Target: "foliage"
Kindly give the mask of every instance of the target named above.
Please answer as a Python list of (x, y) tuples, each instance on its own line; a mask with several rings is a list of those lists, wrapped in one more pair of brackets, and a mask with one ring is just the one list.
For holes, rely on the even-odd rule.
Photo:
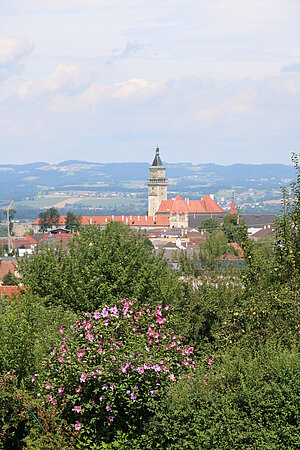
[(8, 253), (8, 245), (6, 244), (1, 244), (0, 242), (0, 257), (6, 256), (4, 255)]
[(176, 449), (184, 448), (209, 450), (213, 448), (228, 450), (265, 449), (276, 450), (280, 448), (295, 449), (299, 447), (300, 439), (299, 424), (299, 391), (300, 385), (299, 354), (295, 347), (289, 350), (271, 343), (263, 346), (255, 353), (239, 349), (228, 352), (216, 366), (223, 375), (222, 381), (212, 377), (204, 385), (199, 376), (194, 380), (182, 381), (171, 388), (170, 395), (165, 398), (156, 414), (147, 428), (147, 448)]
[(33, 236), (34, 232), (33, 228), (31, 228), (27, 230), (24, 234), (26, 237), (26, 235)]
[(66, 216), (65, 228), (72, 231), (74, 230), (78, 230), (81, 224), (81, 216), (77, 215), (76, 216), (73, 212), (69, 211)]
[(54, 248), (45, 246), (40, 250), (36, 251), (33, 258), (23, 258), (18, 265), (24, 284), (42, 297), (45, 297), (47, 304), (56, 304), (65, 305), (75, 310), (87, 311), (96, 309), (105, 304), (112, 305), (116, 298), (125, 297), (158, 302), (161, 298), (166, 303), (170, 303), (182, 295), (181, 285), (176, 274), (172, 272), (162, 255), (154, 256), (152, 245), (145, 235), (119, 223), (111, 223), (104, 229), (95, 226), (85, 227), (69, 241), (68, 253), (62, 247)]
[(216, 232), (220, 231), (221, 227), (219, 223), (216, 219), (211, 218), (203, 220), (199, 228), (199, 231), (204, 230), (210, 233), (210, 234), (214, 233), (218, 233)]
[(57, 406), (62, 411), (62, 415), (80, 434), (81, 448), (91, 448), (91, 443), (112, 442), (119, 431), (129, 433), (133, 430), (135, 435), (141, 435), (145, 424), (171, 385), (184, 378), (189, 378), (196, 368), (193, 358), (193, 347), (183, 347), (182, 336), (175, 333), (172, 329), (172, 315), (169, 310), (169, 304), (164, 309), (160, 303), (156, 308), (151, 308), (149, 303), (141, 305), (137, 300), (134, 302), (121, 299), (116, 307), (103, 307), (102, 312), (86, 313), (84, 319), (76, 321), (75, 326), (68, 330), (61, 327), (62, 339), (59, 345), (53, 349), (48, 365), (37, 375), (37, 389), (46, 401)]
[(60, 218), (60, 215), (57, 209), (53, 207), (52, 207), (45, 211), (46, 212), (41, 212), (39, 215), (39, 222), (41, 230), (42, 231), (47, 231), (50, 227), (50, 230), (53, 226), (58, 227)]
[(283, 282), (297, 278), (299, 284), (300, 274), (300, 174), (299, 155), (293, 154), (292, 158), (296, 171), (296, 181), (291, 183), (290, 188), (283, 189), (283, 198), (282, 200), (283, 212), (282, 216), (278, 219), (276, 226), (276, 254), (278, 263), (277, 268), (278, 275)]
[(3, 285), (10, 286), (18, 286), (20, 282), (20, 280), (10, 271), (6, 274), (5, 274), (2, 281), (3, 281)]
[(14, 370), (18, 382), (27, 385), (31, 385), (31, 376), (38, 368), (54, 346), (59, 336), (59, 324), (68, 325), (74, 321), (74, 315), (69, 311), (59, 307), (46, 308), (42, 301), (28, 293), (17, 298), (7, 299), (1, 298), (0, 303), (0, 373), (2, 374)]
[(200, 244), (199, 249), (199, 253), (198, 257), (200, 262), (205, 268), (212, 269), (217, 265), (217, 258), (221, 257), (222, 255), (226, 255), (229, 251), (227, 244), (227, 239), (223, 231), (218, 233), (214, 233), (210, 234), (208, 240)]
[(33, 399), (29, 393), (17, 386), (17, 378), (13, 372), (2, 375), (4, 376), (0, 377), (0, 450), (20, 450), (44, 448), (48, 450), (61, 450), (74, 447), (74, 436), (66, 423), (58, 416), (56, 408), (52, 405), (45, 407), (44, 402), (40, 399)]
[(236, 242), (240, 244), (241, 240), (241, 229), (244, 227), (245, 223), (242, 219), (240, 219), (238, 215), (234, 214), (229, 214), (225, 215), (224, 220), (222, 226), (222, 230), (227, 238), (228, 242)]

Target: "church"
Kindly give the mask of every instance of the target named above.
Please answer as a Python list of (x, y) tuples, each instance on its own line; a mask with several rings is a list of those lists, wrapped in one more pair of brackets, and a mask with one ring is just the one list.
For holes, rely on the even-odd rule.
[[(210, 218), (214, 218), (220, 222), (222, 222), (226, 212), (209, 194), (199, 200), (191, 200), (188, 198), (183, 199), (179, 194), (174, 198), (167, 199), (167, 188), (168, 182), (166, 176), (166, 169), (161, 160), (158, 147), (152, 164), (149, 169), (150, 173), (148, 184), (148, 217), (169, 217), (170, 228), (187, 228), (191, 226), (193, 221), (197, 221), (198, 225), (204, 220)], [(234, 208), (234, 199), (232, 208)]]

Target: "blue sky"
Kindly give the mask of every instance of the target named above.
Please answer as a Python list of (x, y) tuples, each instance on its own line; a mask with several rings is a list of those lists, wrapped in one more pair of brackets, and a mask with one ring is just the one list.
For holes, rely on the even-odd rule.
[(273, 162), (289, 163), (291, 152), (300, 150), (300, 0), (294, 0), (15, 0), (0, 0), (0, 164), (39, 161), (57, 162), (68, 159), (77, 159), (103, 162), (116, 161), (152, 161), (156, 143), (160, 146), (163, 159), (168, 162), (183, 162), (228, 164), (238, 162), (256, 163)]

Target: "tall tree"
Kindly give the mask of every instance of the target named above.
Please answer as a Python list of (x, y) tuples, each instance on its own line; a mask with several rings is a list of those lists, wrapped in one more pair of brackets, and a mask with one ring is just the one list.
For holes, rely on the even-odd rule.
[(72, 231), (75, 230), (76, 230), (80, 227), (81, 223), (81, 216), (77, 215), (76, 216), (73, 212), (69, 211), (66, 217), (65, 228)]
[(57, 209), (53, 207), (52, 207), (47, 210), (48, 211), (42, 212), (41, 212), (39, 216), (39, 220), (40, 226), (42, 231), (46, 231), (54, 226), (56, 227), (59, 225), (60, 215)]
[(219, 223), (216, 219), (212, 218), (208, 218), (210, 219), (203, 220), (200, 226), (199, 227), (199, 231), (204, 230), (210, 233), (210, 234), (213, 233), (218, 232), (221, 228), (220, 224)]

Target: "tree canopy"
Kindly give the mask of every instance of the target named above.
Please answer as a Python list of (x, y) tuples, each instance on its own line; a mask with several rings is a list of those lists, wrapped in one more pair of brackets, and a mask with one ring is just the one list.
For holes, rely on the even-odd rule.
[(53, 207), (52, 207), (45, 211), (46, 212), (41, 212), (39, 215), (39, 220), (40, 226), (42, 231), (46, 231), (54, 226), (56, 227), (59, 225), (60, 215), (57, 209)]
[(172, 272), (163, 256), (154, 254), (152, 244), (143, 233), (135, 231), (120, 223), (111, 223), (104, 229), (94, 226), (82, 227), (79, 233), (70, 240), (67, 251), (60, 246), (56, 248), (44, 246), (41, 250), (36, 251), (32, 257), (20, 261), (19, 268), (24, 284), (42, 297), (46, 298), (48, 303), (66, 305), (74, 310), (87, 311), (105, 304), (110, 304), (117, 298), (124, 297), (150, 301), (173, 302), (181, 295), (181, 285), (178, 280), (176, 274)]

